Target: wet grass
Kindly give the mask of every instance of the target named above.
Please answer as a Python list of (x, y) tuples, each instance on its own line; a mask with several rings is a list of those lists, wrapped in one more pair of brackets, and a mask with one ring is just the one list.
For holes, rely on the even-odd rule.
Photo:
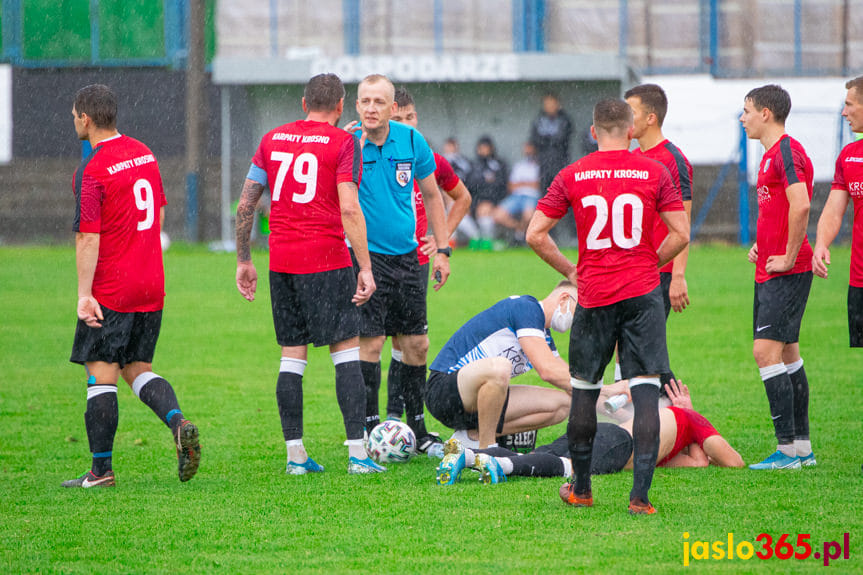
[[(818, 467), (798, 472), (759, 474), (745, 470), (657, 470), (651, 495), (659, 515), (633, 518), (625, 513), (631, 474), (595, 478), (595, 508), (567, 509), (556, 497), (561, 480), (512, 479), (505, 485), (485, 486), (466, 480), (448, 489), (434, 484), (434, 463), (422, 457), (373, 477), (347, 477), (343, 430), (335, 398), (332, 366), (326, 349), (312, 350), (305, 380), (306, 445), (327, 472), (315, 477), (288, 477), (283, 474), (284, 456), (274, 394), (279, 352), (274, 339), (265, 280), (256, 303), (246, 303), (234, 289), (234, 257), (176, 243), (166, 255), (168, 297), (155, 366), (175, 387), (186, 415), (200, 425), (204, 452), (200, 474), (186, 485), (176, 481), (176, 463), (168, 431), (128, 389), (120, 389), (120, 422), (113, 461), (119, 484), (115, 490), (63, 490), (59, 483), (86, 470), (89, 455), (82, 417), (85, 406), (83, 369), (68, 363), (75, 317), (74, 251), (70, 248), (0, 248), (0, 518), (0, 573), (399, 572), (634, 572), (645, 568), (665, 573), (683, 566), (685, 542), (695, 554), (691, 564), (709, 572), (817, 570), (824, 560), (696, 559), (703, 550), (694, 541), (751, 541), (759, 551), (758, 535), (811, 535), (812, 552), (850, 532), (850, 559), (831, 563), (838, 572), (860, 572), (863, 442), (863, 355), (847, 348), (845, 305), (849, 251), (836, 249), (830, 281), (815, 280), (800, 341), (812, 388), (811, 420)], [(741, 247), (695, 246), (688, 275), (692, 307), (669, 322), (669, 346), (674, 370), (692, 387), (694, 402), (750, 463), (764, 457), (774, 446), (766, 399), (751, 354), (752, 270)], [(529, 293), (542, 297), (559, 278), (526, 249), (487, 254), (455, 251), (451, 283), (428, 298), (432, 355), (458, 326), (475, 313), (510, 294)], [(562, 425), (540, 432), (540, 441), (552, 440), (564, 431)], [(266, 255), (256, 252), (255, 261), (265, 279)], [(557, 338), (562, 355), (568, 354), (566, 337)], [(521, 382), (540, 383), (531, 373)], [(431, 419), (430, 428), (447, 433)]]

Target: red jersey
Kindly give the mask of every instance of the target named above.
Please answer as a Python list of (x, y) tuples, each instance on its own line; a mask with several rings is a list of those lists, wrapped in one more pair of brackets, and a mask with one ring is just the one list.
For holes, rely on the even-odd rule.
[(147, 146), (131, 137), (120, 135), (100, 142), (75, 172), (73, 185), (76, 201), (74, 232), (98, 233), (100, 237), (98, 260), (92, 286), (92, 294), (99, 303), (111, 310), (124, 313), (157, 311), (162, 309), (164, 300), (164, 274), (160, 235), (160, 208), (166, 204), (160, 172), (155, 158)]
[[(682, 201), (692, 201), (693, 171), (688, 160), (674, 144), (666, 139), (644, 152), (639, 148), (633, 152), (637, 155), (642, 155), (660, 162), (669, 170), (675, 187), (681, 195)], [(654, 241), (657, 249), (668, 234), (667, 225), (658, 217), (655, 222), (655, 227), (653, 233)], [(668, 273), (673, 272), (673, 260), (661, 268), (659, 272)]]
[(278, 127), (264, 136), (252, 161), (254, 165), (266, 172), (268, 186), (271, 192), (270, 231), (270, 270), (283, 273), (306, 274), (352, 267), (342, 223), (338, 189), (338, 183), (351, 182), (359, 185), (362, 167), (362, 158), (358, 142), (350, 133), (324, 122), (301, 120)]
[(622, 150), (595, 152), (566, 167), (557, 175), (537, 207), (548, 217), (560, 219), (572, 205), (578, 235), (579, 253), (577, 268), (579, 304), (587, 308), (604, 306), (648, 293), (659, 285), (658, 258), (653, 239), (654, 222), (660, 212), (684, 210), (679, 192), (675, 189), (668, 171), (658, 162)]
[(667, 456), (657, 463), (657, 466), (664, 466), (684, 448), (696, 442), (702, 448), (706, 439), (719, 433), (705, 417), (694, 410), (672, 406), (668, 407), (674, 414), (677, 430), (674, 446)]
[(847, 191), (853, 202), (853, 221), (850, 275), (849, 282), (852, 287), (863, 287), (863, 139), (847, 145), (842, 150), (836, 162), (835, 173), (831, 188)]
[[(438, 187), (447, 192), (452, 191), (460, 181), (448, 161), (441, 155), (434, 153), (436, 168), (434, 174)], [(415, 178), (414, 183), (414, 194), (416, 217), (416, 239), (419, 246), (422, 246), (422, 237), (426, 235), (428, 228), (428, 223), (421, 191)], [(422, 253), (419, 247), (417, 251), (418, 255), (419, 264), (423, 265), (429, 262), (429, 257)]]
[(762, 283), (773, 277), (811, 271), (813, 251), (805, 235), (795, 263), (791, 270), (782, 273), (768, 274), (765, 269), (766, 262), (769, 256), (785, 254), (787, 249), (789, 204), (785, 190), (793, 184), (802, 182), (806, 185), (810, 201), (813, 193), (813, 165), (801, 144), (786, 134), (781, 137), (764, 155), (761, 161), (757, 181), (757, 194), (759, 209), (757, 224), (757, 238), (758, 258), (756, 264), (755, 282)]

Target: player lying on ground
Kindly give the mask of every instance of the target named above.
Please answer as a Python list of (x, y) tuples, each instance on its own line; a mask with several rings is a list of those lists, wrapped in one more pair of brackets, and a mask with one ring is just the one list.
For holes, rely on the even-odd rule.
[[(512, 296), (473, 317), (448, 340), (431, 365), (426, 394), (426, 405), (433, 416), (451, 429), (477, 429), (479, 447), (494, 446), (496, 435), (516, 433), (546, 427), (563, 421), (569, 410), (571, 388), (568, 366), (558, 355), (549, 331), (549, 327), (563, 333), (569, 329), (576, 300), (576, 287), (568, 281), (561, 281), (543, 301), (530, 296)], [(551, 389), (534, 386), (510, 385), (510, 379), (534, 368), (541, 378), (559, 389)]]
[[(743, 467), (744, 463), (740, 455), (719, 433), (704, 416), (693, 409), (688, 387), (673, 380), (665, 387), (672, 406), (660, 408), (660, 446), (657, 459), (658, 467), (706, 467), (711, 464), (724, 467)], [(504, 481), (507, 476), (550, 477), (567, 477), (572, 474), (567, 436), (564, 435), (550, 444), (538, 447), (533, 453), (521, 455), (503, 448), (473, 449), (465, 447), (455, 438), (446, 443), (444, 459), (438, 469), (438, 483), (449, 484), (457, 481), (462, 470), (469, 466), (480, 473), (480, 480), (485, 483), (498, 483)], [(632, 468), (632, 418), (628, 418), (619, 424), (598, 422), (591, 463), (591, 474), (606, 474)], [(599, 413), (606, 397), (623, 391), (627, 382), (623, 381), (606, 387), (596, 407)], [(628, 412), (622, 409), (617, 412)]]

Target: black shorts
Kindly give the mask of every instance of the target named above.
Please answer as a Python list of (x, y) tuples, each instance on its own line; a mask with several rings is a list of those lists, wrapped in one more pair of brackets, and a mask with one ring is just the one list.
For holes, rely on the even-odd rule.
[(814, 274), (810, 271), (772, 278), (762, 283), (756, 283), (754, 290), (753, 321), (753, 339), (764, 339), (788, 343), (798, 343), (801, 323)]
[(661, 286), (657, 287), (647, 294), (623, 300), (607, 306), (588, 308), (577, 305), (570, 334), (569, 360), (571, 376), (591, 383), (600, 381), (607, 365), (613, 356), (616, 343), (623, 380), (645, 375), (660, 374), (670, 372), (666, 342), (665, 319), (662, 303)]
[[(419, 265), (416, 250), (407, 254), (397, 255), (388, 255), (371, 252), (372, 270), (376, 286), (376, 290), (367, 303), (360, 307), (360, 336), (367, 337), (405, 335), (422, 335), (427, 333), (426, 297), (428, 282), (428, 269)], [(358, 272), (358, 265), (351, 251), (354, 267)]]
[[(451, 373), (445, 373), (431, 369), (426, 388), (426, 406), (431, 414), (444, 425), (455, 430), (469, 430), (478, 429), (478, 412), (470, 413), (466, 411), (458, 390), (458, 371)], [(500, 433), (503, 427), (509, 396), (509, 388), (500, 416), (496, 433)]]
[[(632, 436), (624, 429), (615, 424), (604, 422), (598, 422), (593, 444), (591, 467), (591, 474), (606, 474), (621, 471), (629, 460), (633, 449), (633, 443)], [(570, 458), (567, 435), (563, 435), (550, 444), (539, 446), (535, 451), (541, 453), (548, 453), (561, 457)]]
[(428, 293), (428, 287), (430, 279), (429, 274), (431, 264), (428, 262), (419, 266), (421, 275), (424, 280), (422, 284), (423, 288), (423, 297), (426, 298)]
[(849, 285), (847, 302), (848, 310), (848, 319), (849, 329), (850, 347), (863, 347), (863, 287), (855, 287)]
[(670, 272), (660, 272), (660, 285), (662, 292), (663, 304), (664, 306), (666, 321), (670, 313), (671, 309), (670, 295), (669, 292), (671, 283), (672, 275)]
[(103, 317), (101, 328), (90, 328), (83, 320), (78, 320), (70, 361), (76, 363), (96, 362), (117, 363), (122, 368), (130, 363), (137, 362), (152, 363), (161, 325), (162, 311), (125, 313), (114, 311), (102, 306)]
[(350, 267), (328, 271), (305, 274), (290, 274), (270, 271), (270, 285), (273, 320), (278, 344), (286, 347), (306, 345), (310, 343), (319, 346), (341, 342), (359, 336), (359, 311), (351, 300), (356, 290), (356, 276)]

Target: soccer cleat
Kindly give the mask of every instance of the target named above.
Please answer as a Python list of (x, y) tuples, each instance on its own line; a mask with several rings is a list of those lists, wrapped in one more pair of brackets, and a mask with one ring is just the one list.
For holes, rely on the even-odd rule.
[(559, 488), (559, 494), (562, 500), (567, 504), (576, 507), (593, 507), (593, 502), (592, 493), (588, 492), (583, 494), (576, 494), (574, 490), (574, 482), (566, 482)]
[(487, 454), (480, 453), (476, 455), (473, 468), (480, 472), (480, 477), (479, 481), (484, 484), (494, 484), (506, 482), (506, 477), (499, 463), (496, 458)]
[(101, 477), (95, 475), (89, 470), (77, 478), (62, 482), (62, 486), (68, 488), (79, 487), (83, 488), (104, 487), (115, 487), (115, 477), (113, 471), (109, 470)]
[(185, 482), (191, 479), (197, 472), (200, 461), (200, 449), (198, 428), (191, 422), (183, 419), (176, 431), (176, 446), (178, 461), (178, 474), (181, 482)]
[(649, 515), (657, 513), (657, 511), (650, 503), (646, 503), (639, 501), (632, 500), (629, 504), (628, 510), (631, 515)]
[(806, 456), (798, 456), (800, 463), (801, 467), (813, 467), (817, 464), (814, 452), (810, 452), (810, 454)]
[(349, 457), (348, 474), (365, 474), (386, 472), (386, 468), (376, 463), (370, 458), (368, 457), (362, 460), (355, 457)]
[(437, 433), (430, 432), (425, 436), (417, 439), (417, 451), (420, 453), (426, 453), (435, 445), (444, 443), (440, 437)]
[[(801, 458), (788, 456), (778, 450), (759, 463), (749, 465), (750, 470), (797, 469), (801, 467)], [(814, 463), (814, 456), (813, 458), (813, 465)]]
[(299, 463), (288, 461), (286, 468), (286, 473), (292, 475), (303, 475), (309, 473), (319, 473), (324, 471), (324, 467), (320, 465), (311, 458), (309, 458), (303, 463)]
[(456, 438), (452, 438), (446, 442), (444, 449), (444, 456), (437, 469), (437, 483), (441, 485), (451, 485), (459, 480), (461, 472), (465, 468), (466, 462), (464, 448)]

